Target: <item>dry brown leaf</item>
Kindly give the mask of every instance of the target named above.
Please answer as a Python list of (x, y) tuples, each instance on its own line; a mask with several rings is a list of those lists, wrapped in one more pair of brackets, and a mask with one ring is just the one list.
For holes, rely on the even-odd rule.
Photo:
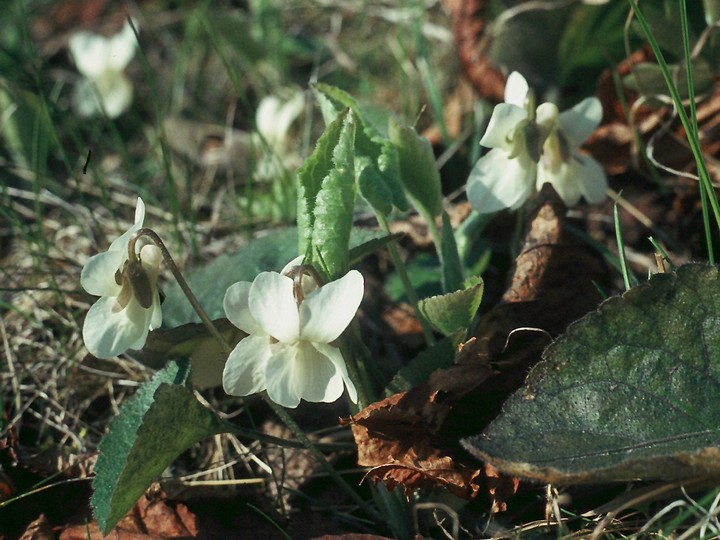
[(482, 317), (471, 340), (464, 344), (452, 367), (432, 373), (427, 382), (404, 393), (396, 394), (369, 406), (346, 422), (351, 424), (358, 449), (358, 464), (369, 467), (368, 477), (384, 481), (390, 489), (400, 485), (407, 490), (442, 487), (461, 497), (471, 498), (483, 491), (491, 498), (493, 511), (505, 510), (505, 500), (517, 490), (518, 480), (500, 475), (492, 468), (480, 467), (457, 448), (457, 441), (463, 433), (477, 433), (491, 420), (504, 399), (521, 385), (529, 366), (537, 361), (544, 346), (573, 320), (593, 309), (601, 299), (593, 282), (605, 283), (606, 268), (600, 255), (565, 231), (565, 208), (550, 189), (544, 189), (541, 196), (551, 200), (541, 204), (530, 220), (522, 251), (517, 259), (511, 283), (501, 304)]
[(37, 519), (30, 523), (20, 538), (20, 540), (54, 540), (55, 536), (51, 526), (45, 515), (41, 514)]

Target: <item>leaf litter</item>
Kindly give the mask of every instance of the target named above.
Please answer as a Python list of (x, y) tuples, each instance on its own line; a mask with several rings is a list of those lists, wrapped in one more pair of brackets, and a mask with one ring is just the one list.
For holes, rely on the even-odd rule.
[(516, 261), (510, 286), (504, 294), (501, 303), (481, 317), (471, 339), (463, 345), (453, 366), (432, 373), (427, 382), (373, 404), (349, 419), (358, 448), (359, 464), (370, 467), (368, 476), (408, 490), (443, 487), (461, 497), (471, 498), (483, 492), (490, 494), (495, 512), (504, 509), (505, 500), (517, 489), (517, 479), (505, 476), (499, 477), (493, 467), (478, 467), (456, 444), (461, 437), (485, 426), (505, 398), (521, 385), (525, 370), (536, 362), (549, 339), (557, 335), (573, 320), (596, 306), (600, 299), (593, 282), (606, 283), (607, 271), (604, 262), (596, 252), (566, 231), (564, 206), (559, 202), (548, 202), (541, 205), (530, 218), (522, 250)]

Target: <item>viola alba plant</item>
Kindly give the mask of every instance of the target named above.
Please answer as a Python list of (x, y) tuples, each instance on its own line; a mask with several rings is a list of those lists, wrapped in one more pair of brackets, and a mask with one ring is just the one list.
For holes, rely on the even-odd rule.
[(138, 198), (133, 226), (110, 245), (108, 251), (95, 255), (88, 260), (81, 272), (81, 284), (88, 293), (102, 297), (89, 309), (83, 328), (83, 340), (89, 351), (98, 358), (111, 358), (131, 349), (141, 349), (145, 344), (149, 331), (159, 327), (163, 321), (157, 282), (162, 253), (157, 246), (149, 244), (129, 254), (130, 241), (143, 226), (145, 207), (142, 199)]
[(116, 118), (131, 105), (133, 94), (132, 84), (123, 72), (134, 56), (137, 46), (137, 39), (129, 22), (125, 22), (122, 30), (117, 34), (109, 38), (87, 31), (78, 32), (69, 39), (70, 52), (77, 68), (83, 77), (75, 86), (73, 99), (75, 108), (80, 116), (87, 117), (105, 113), (111, 118)]
[(560, 113), (556, 105), (546, 102), (536, 108), (533, 94), (524, 78), (515, 71), (508, 78), (505, 91), (505, 102), (495, 107), (486, 132), (479, 143), (492, 149), (477, 162), (470, 174), (467, 186), (468, 199), (478, 213), (492, 213), (506, 208), (517, 209), (546, 183), (550, 183), (568, 206), (574, 206), (583, 197), (591, 204), (602, 202), (606, 196), (607, 180), (604, 171), (595, 159), (579, 151), (580, 147), (600, 123), (602, 116), (602, 106), (596, 97), (587, 98), (567, 111)]
[(294, 278), (275, 272), (262, 272), (251, 282), (238, 282), (228, 288), (223, 304), (227, 318), (237, 327), (250, 335), (241, 340), (229, 356), (223, 372), (223, 386), (228, 395), (245, 396), (266, 390), (269, 398), (281, 406), (295, 408), (302, 399), (312, 402), (333, 402), (341, 396), (345, 386), (351, 400), (357, 403), (357, 391), (350, 378), (340, 350), (333, 343), (349, 325), (361, 302), (364, 290), (364, 279), (358, 271), (352, 270), (340, 279), (319, 287), (317, 281), (300, 268)]

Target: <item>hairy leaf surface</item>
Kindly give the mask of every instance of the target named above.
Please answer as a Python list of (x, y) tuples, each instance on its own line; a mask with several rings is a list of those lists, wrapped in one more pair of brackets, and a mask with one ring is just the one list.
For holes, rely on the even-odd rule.
[(658, 274), (648, 282), (602, 304), (599, 310), (581, 319), (545, 351), (542, 362), (530, 372), (525, 386), (506, 402), (501, 415), (481, 434), (462, 441), (472, 453), (509, 474), (560, 484), (638, 479), (681, 479), (697, 475), (720, 475), (720, 273), (717, 268), (692, 263), (679, 268), (677, 274)]

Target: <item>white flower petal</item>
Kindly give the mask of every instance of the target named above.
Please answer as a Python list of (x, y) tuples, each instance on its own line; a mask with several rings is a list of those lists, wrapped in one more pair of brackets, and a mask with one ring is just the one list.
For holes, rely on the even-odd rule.
[(526, 153), (522, 153), (515, 158), (508, 159), (509, 154), (505, 151), (500, 149), (494, 149), (480, 159), (476, 164), (470, 174), (467, 185), (467, 193), (468, 199), (475, 210), (480, 213), (492, 213), (508, 208), (514, 209), (520, 207), (531, 194), (534, 188), (537, 166)]
[(95, 79), (108, 69), (118, 71), (123, 70), (134, 56), (137, 45), (137, 41), (130, 25), (126, 22), (121, 31), (117, 34), (109, 38), (92, 32), (84, 31), (74, 34), (69, 40), (69, 49), (79, 72), (90, 79)]
[(285, 267), (279, 272), (283, 275), (287, 275), (287, 274), (293, 267), (301, 265), (303, 263), (304, 257), (303, 255), (300, 255), (285, 265)]
[(508, 150), (513, 149), (512, 139), (519, 124), (528, 118), (528, 114), (526, 110), (511, 104), (498, 104), (494, 109), (486, 131), (479, 143), (485, 147), (494, 148), (500, 148)]
[(566, 206), (571, 207), (578, 203), (581, 196), (579, 178), (574, 177), (570, 172), (570, 166), (566, 163), (562, 163), (552, 171), (541, 162), (538, 168), (537, 190), (539, 190), (546, 182), (551, 184)]
[(290, 343), (298, 339), (299, 333), (299, 317), (298, 310), (293, 293), (293, 280), (274, 272), (262, 272), (254, 280), (250, 290), (248, 302), (250, 311), (257, 322), (265, 332), (283, 343)]
[(572, 164), (570, 174), (577, 177), (582, 194), (588, 203), (593, 204), (597, 204), (603, 202), (607, 196), (607, 190), (608, 184), (606, 175), (602, 167), (595, 159), (588, 155), (577, 153), (573, 157), (573, 161), (577, 160), (577, 164)]
[(272, 356), (268, 360), (265, 375), (266, 379), (268, 396), (271, 400), (280, 405), (285, 407), (292, 408), (297, 407), (300, 401), (296, 388), (295, 377), (296, 372), (295, 367), (295, 360), (297, 356), (297, 345), (291, 345), (277, 344), (274, 348)]
[(161, 305), (159, 296), (159, 292), (156, 290), (152, 305), (150, 309), (151, 313), (149, 317), (148, 324), (149, 330), (155, 330), (161, 327), (163, 318)]
[(529, 87), (525, 78), (520, 73), (513, 71), (508, 77), (506, 84), (504, 95), (504, 102), (510, 104), (523, 108), (525, 107), (525, 102), (529, 91)]
[(601, 202), (606, 198), (607, 180), (606, 175), (598, 162), (590, 156), (575, 152), (568, 163), (564, 163), (553, 172), (541, 165), (538, 170), (538, 181), (537, 188), (540, 189), (543, 183), (548, 182), (552, 184), (555, 190), (562, 199), (566, 206), (571, 207), (577, 205), (582, 195), (589, 204), (596, 204)]
[(250, 335), (241, 340), (229, 355), (223, 371), (223, 388), (227, 394), (237, 396), (245, 396), (265, 390), (266, 386), (265, 375), (268, 361), (271, 356), (270, 340), (268, 336), (254, 336)]
[(237, 282), (229, 287), (226, 291), (223, 302), (223, 306), (226, 316), (231, 323), (248, 334), (263, 335), (267, 335), (252, 315), (248, 306), (249, 295), (252, 284), (251, 282)]
[(122, 250), (127, 252), (127, 247), (130, 239), (143, 225), (145, 214), (145, 202), (138, 196), (135, 213), (135, 222), (128, 230), (115, 240), (111, 244), (108, 250)]
[[(154, 302), (149, 309), (144, 308), (136, 301), (131, 301), (125, 309), (126, 318), (133, 323), (133, 328), (137, 328), (137, 339), (126, 348), (140, 351), (145, 345), (151, 326), (151, 320), (156, 313), (154, 306)], [(120, 327), (121, 331), (129, 331)]]
[(102, 108), (109, 118), (116, 118), (128, 109), (132, 103), (133, 93), (132, 83), (120, 72), (112, 71), (106, 71), (100, 78), (95, 80), (96, 85), (102, 102)]
[(115, 282), (115, 276), (116, 273), (127, 259), (127, 251), (115, 250), (97, 254), (91, 257), (82, 268), (80, 279), (81, 286), (90, 294), (98, 296), (117, 296), (121, 290), (121, 286)]
[(142, 247), (140, 251), (140, 255), (142, 266), (146, 273), (151, 285), (153, 298), (152, 303), (148, 317), (148, 324), (150, 331), (159, 328), (162, 324), (162, 312), (157, 284), (160, 264), (162, 260), (162, 252), (158, 246), (151, 244)]
[(309, 342), (299, 342), (294, 367), (294, 380), (297, 393), (300, 398), (310, 402), (335, 402), (343, 393), (343, 379), (336, 366), (327, 356), (323, 354)]
[[(130, 62), (135, 54), (138, 43), (136, 37), (130, 24), (126, 21), (121, 31), (117, 34), (108, 39), (108, 50), (107, 67), (117, 71), (122, 71)], [(133, 20), (133, 24), (137, 27), (137, 23)]]
[(571, 109), (560, 114), (557, 121), (559, 127), (562, 131), (571, 145), (575, 148), (579, 147), (594, 131), (601, 121), (603, 112), (601, 103), (597, 97), (589, 97), (580, 102)]
[(538, 106), (536, 110), (536, 122), (540, 125), (550, 130), (559, 117), (559, 111), (557, 106), (553, 103), (545, 102)]
[(263, 98), (259, 104), (256, 113), (256, 125), (258, 131), (272, 149), (278, 150), (282, 149), (286, 141), (289, 129), (292, 123), (303, 111), (305, 107), (305, 102), (304, 95), (300, 92), (294, 92), (291, 98), (287, 101), (283, 101), (278, 97), (273, 95)]
[(107, 58), (110, 50), (108, 39), (103, 36), (91, 32), (84, 31), (74, 34), (68, 41), (70, 51), (77, 68), (80, 73), (89, 78), (94, 78), (100, 75), (107, 67)]
[(148, 322), (149, 310), (145, 310), (135, 301), (130, 301), (127, 308), (117, 311), (117, 300), (113, 297), (102, 297), (89, 310), (83, 326), (83, 339), (86, 346), (93, 355), (99, 358), (109, 358), (119, 355), (131, 348), (140, 348), (144, 345), (148, 332)]
[(329, 343), (337, 339), (349, 324), (357, 311), (364, 293), (364, 282), (362, 274), (356, 270), (351, 270), (343, 277), (327, 284), (311, 293), (300, 305), (300, 337), (304, 340), (323, 343)]
[(144, 201), (139, 196), (136, 202), (135, 218), (134, 221), (136, 225), (142, 226), (144, 220), (146, 208)]
[(73, 107), (80, 117), (86, 118), (102, 114), (103, 108), (99, 91), (94, 82), (90, 79), (84, 78), (77, 81), (73, 90)]
[(357, 403), (357, 391), (347, 372), (347, 367), (340, 351), (338, 348), (330, 345), (318, 343), (314, 343), (313, 346), (321, 353), (330, 359), (337, 369), (348, 391), (348, 395), (353, 403)]
[(140, 249), (139, 255), (143, 268), (148, 274), (149, 279), (152, 281), (156, 281), (159, 273), (159, 267), (162, 260), (162, 252), (159, 247), (153, 244), (147, 244)]

